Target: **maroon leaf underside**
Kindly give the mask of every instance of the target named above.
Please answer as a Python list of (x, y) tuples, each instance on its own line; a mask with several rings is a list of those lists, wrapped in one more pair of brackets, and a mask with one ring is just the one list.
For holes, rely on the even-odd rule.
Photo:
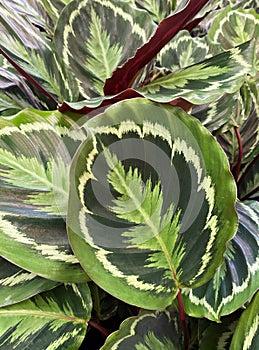
[(169, 16), (160, 22), (154, 34), (149, 41), (138, 49), (133, 57), (127, 60), (122, 66), (117, 68), (113, 73), (111, 77), (106, 80), (104, 87), (104, 92), (105, 96), (118, 94), (131, 86), (135, 78), (142, 68), (151, 61), (168, 42), (181, 30), (186, 29), (189, 23), (194, 17), (210, 0), (190, 0), (186, 7), (181, 11)]
[[(65, 101), (58, 108), (59, 112), (71, 112), (76, 113), (81, 115), (84, 114), (90, 114), (93, 116), (98, 113), (102, 112), (109, 106), (123, 100), (128, 99), (136, 98), (138, 97), (143, 98), (145, 97), (134, 89), (129, 88), (114, 96), (110, 97), (104, 97), (98, 101), (100, 103), (94, 106), (87, 105), (87, 101), (85, 101), (85, 105), (75, 103), (69, 103)], [(181, 108), (187, 113), (193, 105), (193, 104), (182, 98), (177, 98), (165, 104), (170, 104), (174, 106), (177, 106)]]

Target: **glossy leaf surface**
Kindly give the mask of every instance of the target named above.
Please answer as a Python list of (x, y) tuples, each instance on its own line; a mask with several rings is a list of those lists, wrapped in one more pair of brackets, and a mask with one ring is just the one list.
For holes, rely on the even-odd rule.
[(176, 312), (172, 309), (170, 310), (153, 312), (147, 311), (142, 311), (139, 316), (128, 318), (121, 324), (120, 329), (109, 336), (101, 350), (112, 350), (141, 349), (145, 350), (152, 349), (179, 350), (183, 348), (183, 340), (181, 334), (181, 327)]
[(31, 299), (8, 307), (0, 308), (0, 316), (1, 320), (0, 329), (0, 347), (3, 349), (10, 349), (21, 350), (26, 348), (59, 350), (68, 349), (78, 349), (85, 336), (87, 324), (89, 320), (91, 312), (91, 299), (89, 290), (87, 285), (77, 285), (73, 284), (58, 287), (51, 291), (43, 293)]
[[(66, 205), (68, 188), (68, 165), (71, 158), (68, 150), (61, 137), (67, 134), (72, 121), (57, 112), (40, 112), (32, 110), (25, 110), (10, 120), (0, 120), (0, 173), (1, 179), (0, 184), (1, 188), (0, 197), (0, 235), (1, 239), (0, 254), (15, 264), (48, 279), (67, 282), (78, 282), (86, 280), (86, 276), (72, 252), (68, 241), (65, 224)], [(81, 137), (78, 132), (77, 137)]]
[(176, 295), (179, 287), (189, 286), (193, 287), (204, 283), (215, 271), (223, 256), (226, 242), (236, 230), (236, 216), (234, 211), (235, 187), (224, 155), (213, 138), (198, 122), (178, 108), (161, 106), (142, 99), (136, 99), (120, 103), (110, 108), (103, 114), (95, 117), (85, 124), (89, 137), (83, 142), (73, 160), (70, 175), (70, 189), (68, 213), (68, 228), (71, 245), (80, 262), (91, 278), (104, 289), (122, 300), (142, 307), (159, 308), (169, 305)]
[(214, 321), (219, 321), (222, 316), (227, 315), (235, 311), (247, 302), (258, 289), (259, 281), (259, 238), (258, 234), (259, 226), (259, 210), (258, 203), (254, 202), (250, 205), (249, 201), (247, 204), (237, 203), (237, 209), (239, 220), (239, 224), (237, 232), (230, 242), (228, 242), (223, 264), (219, 267), (214, 276), (209, 282), (196, 289), (183, 291), (183, 298), (186, 312), (190, 315), (197, 317), (206, 317)]
[(38, 276), (33, 273), (26, 271), (12, 264), (6, 260), (0, 257), (0, 307), (12, 304), (14, 304), (29, 298), (39, 293), (53, 288), (57, 286), (57, 282), (52, 281), (42, 278)]

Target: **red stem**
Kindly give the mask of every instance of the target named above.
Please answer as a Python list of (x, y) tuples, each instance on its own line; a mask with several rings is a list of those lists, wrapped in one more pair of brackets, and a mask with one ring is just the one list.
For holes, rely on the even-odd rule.
[(4, 51), (0, 48), (0, 54), (2, 54), (17, 71), (24, 77), (33, 85), (46, 96), (57, 105), (58, 105), (58, 103), (56, 99), (46, 90), (33, 78), (23, 69)]
[(242, 162), (243, 154), (243, 149), (241, 136), (239, 130), (237, 126), (234, 126), (235, 133), (237, 138), (239, 150), (238, 155), (238, 159), (235, 171), (234, 177), (237, 183), (240, 172)]
[(182, 299), (181, 291), (179, 289), (177, 296), (178, 305), (180, 317), (181, 322), (183, 330), (184, 336), (184, 348), (185, 350), (189, 350), (190, 341), (188, 329), (185, 316), (184, 307)]
[(92, 320), (90, 320), (89, 323), (89, 325), (99, 331), (104, 339), (106, 339), (108, 337), (109, 333), (106, 328), (102, 327), (101, 325), (96, 322)]

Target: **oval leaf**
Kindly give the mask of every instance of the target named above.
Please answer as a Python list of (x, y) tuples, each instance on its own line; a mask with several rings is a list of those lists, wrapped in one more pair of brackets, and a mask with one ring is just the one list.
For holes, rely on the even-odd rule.
[(72, 162), (70, 176), (70, 190), (67, 221), (70, 240), (73, 250), (84, 268), (92, 279), (105, 290), (128, 303), (151, 309), (165, 307), (170, 304), (175, 297), (179, 287), (193, 287), (203, 284), (211, 277), (222, 260), (226, 241), (231, 238), (236, 229), (236, 217), (234, 206), (236, 189), (228, 165), (227, 158), (214, 139), (198, 121), (186, 114), (180, 109), (169, 106), (158, 105), (142, 99), (136, 99), (123, 102), (107, 109), (105, 113), (95, 117), (84, 125), (88, 132), (88, 137), (82, 144)]

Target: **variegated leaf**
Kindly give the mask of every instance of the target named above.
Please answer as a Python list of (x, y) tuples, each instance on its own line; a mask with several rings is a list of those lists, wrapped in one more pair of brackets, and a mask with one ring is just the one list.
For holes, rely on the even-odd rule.
[[(64, 66), (64, 63), (56, 52), (55, 48), (49, 39), (48, 35), (52, 37), (53, 33), (46, 33), (48, 30), (47, 25), (41, 32), (38, 28), (33, 17), (29, 16), (25, 16), (23, 12), (16, 9), (16, 4), (7, 0), (2, 0), (0, 6), (0, 48), (12, 58), (27, 74), (32, 76), (36, 82), (57, 99), (61, 101), (66, 100), (70, 101), (78, 99), (79, 92), (77, 83), (71, 71)], [(56, 105), (53, 106), (53, 102), (48, 100), (45, 96), (40, 96), (43, 99), (42, 104), (46, 104), (45, 109), (55, 109)], [(37, 6), (35, 2), (33, 6)]]
[(178, 350), (183, 349), (182, 329), (181, 328), (176, 311), (172, 308), (165, 311), (149, 312), (151, 311), (143, 311), (137, 316), (126, 319), (121, 325), (119, 330), (111, 334), (107, 339), (101, 350), (124, 350), (128, 349), (149, 350), (149, 349)]
[(86, 98), (98, 95), (103, 94), (103, 86), (106, 79), (110, 77), (114, 69), (128, 58), (133, 55), (136, 49), (145, 42), (154, 30), (154, 24), (149, 15), (145, 12), (132, 7), (128, 2), (111, 0), (107, 1), (101, 0), (85, 1), (74, 0), (69, 3), (61, 13), (56, 29), (54, 39), (58, 52), (68, 67), (71, 66), (79, 82), (81, 94)]
[(239, 90), (245, 80), (247, 74), (254, 75), (256, 74), (255, 54), (256, 46), (253, 40), (230, 50), (217, 55), (202, 62), (167, 75), (167, 76), (154, 80), (138, 90), (141, 94), (150, 99), (160, 102), (168, 102), (180, 97), (185, 99), (194, 104), (202, 104), (210, 102), (219, 98), (224, 92), (233, 93)]
[[(1, 238), (0, 255), (11, 261), (15, 264), (46, 278), (61, 281), (79, 282), (88, 279), (71, 250), (67, 236), (64, 217), (66, 211), (68, 188), (68, 168), (71, 157), (69, 150), (63, 140), (73, 121), (56, 112), (41, 112), (34, 110), (24, 110), (11, 119), (0, 119), (0, 200), (0, 234)], [(81, 132), (77, 132), (72, 142), (74, 148), (79, 137)]]
[(257, 155), (252, 162), (248, 164), (238, 182), (238, 194), (240, 199), (259, 199), (259, 156), (257, 153)]
[(84, 284), (79, 285), (73, 284), (58, 287), (51, 291), (40, 294), (30, 299), (14, 305), (0, 308), (0, 316), (1, 320), (0, 327), (0, 349), (11, 349), (15, 350), (28, 348), (35, 349), (53, 350), (74, 349), (79, 349), (85, 335), (88, 322), (90, 318), (92, 306), (90, 292), (88, 286)]
[(70, 189), (68, 213), (68, 228), (71, 245), (80, 262), (91, 278), (105, 290), (128, 303), (151, 309), (164, 307), (170, 304), (177, 294), (179, 287), (193, 287), (203, 284), (213, 275), (223, 256), (226, 242), (236, 230), (236, 217), (233, 205), (236, 191), (228, 166), (227, 159), (213, 138), (200, 123), (177, 108), (155, 104), (143, 99), (135, 99), (120, 103), (107, 109), (103, 114), (91, 119), (84, 126), (88, 131), (88, 136), (73, 159), (70, 175)]
[(239, 220), (239, 226), (236, 235), (228, 243), (223, 264), (219, 267), (214, 276), (209, 282), (198, 288), (183, 290), (183, 299), (186, 312), (190, 315), (197, 317), (205, 317), (218, 322), (222, 316), (227, 315), (235, 311), (247, 302), (256, 291), (259, 285), (259, 238), (258, 234), (259, 224), (259, 208), (258, 203), (254, 203), (254, 207), (237, 202), (237, 209)]
[(217, 14), (210, 28), (208, 36), (211, 42), (215, 43), (219, 43), (227, 50), (250, 40), (254, 38), (258, 39), (259, 35), (259, 14), (256, 13), (254, 9), (245, 10), (241, 8), (234, 10), (229, 6)]
[(252, 301), (247, 308), (243, 313), (239, 321), (236, 329), (230, 346), (230, 350), (255, 350), (258, 348), (259, 340), (259, 311), (258, 313), (259, 307), (259, 291), (257, 293)]
[(59, 284), (57, 282), (51, 281), (40, 277), (35, 274), (22, 269), (12, 264), (6, 260), (0, 257), (0, 307), (6, 306), (8, 305), (17, 303), (29, 298), (39, 293), (53, 288)]
[(188, 31), (184, 30), (181, 31), (162, 49), (158, 55), (158, 61), (162, 67), (167, 67), (173, 71), (187, 67), (200, 62), (207, 58), (208, 58), (209, 46), (203, 38), (192, 38)]

